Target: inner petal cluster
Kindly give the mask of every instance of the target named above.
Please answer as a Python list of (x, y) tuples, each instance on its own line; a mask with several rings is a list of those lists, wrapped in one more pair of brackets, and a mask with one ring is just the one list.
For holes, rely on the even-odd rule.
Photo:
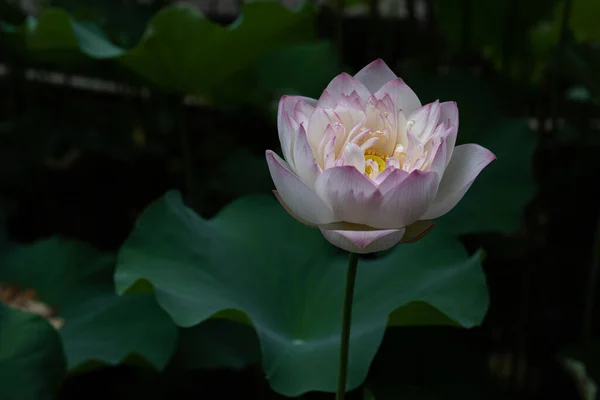
[(346, 97), (345, 101), (333, 108), (317, 108), (308, 124), (309, 142), (318, 164), (323, 170), (338, 166), (353, 166), (372, 180), (377, 180), (380, 174), (389, 169), (400, 169), (410, 172), (416, 169), (427, 170), (431, 167), (435, 155), (448, 128), (446, 123), (439, 124), (440, 109), (438, 101), (422, 107), (407, 117), (402, 110), (397, 108), (388, 95), (379, 100), (372, 95), (365, 104), (361, 106), (358, 96), (351, 95)]

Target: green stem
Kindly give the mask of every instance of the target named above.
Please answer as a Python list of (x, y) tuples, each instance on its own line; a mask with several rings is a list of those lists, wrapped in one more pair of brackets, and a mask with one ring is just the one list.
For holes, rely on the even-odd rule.
[(350, 333), (352, 306), (359, 256), (354, 253), (350, 253), (347, 272), (343, 306), (341, 337), (340, 352), (340, 359), (337, 391), (336, 396), (336, 400), (343, 400), (345, 395), (346, 387), (348, 363)]

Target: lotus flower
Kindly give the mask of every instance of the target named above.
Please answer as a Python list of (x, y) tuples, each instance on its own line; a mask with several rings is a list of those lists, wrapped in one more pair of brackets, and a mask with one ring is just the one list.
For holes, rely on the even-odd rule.
[(343, 72), (331, 81), (318, 100), (297, 96), (282, 96), (278, 111), (278, 131), (284, 160), (271, 150), (266, 151), (268, 166), (276, 188), (275, 194), (284, 208), (295, 218), (308, 225), (318, 227), (329, 242), (347, 251), (364, 254), (389, 249), (397, 243), (413, 241), (425, 235), (433, 225), (432, 220), (449, 212), (461, 199), (479, 174), (495, 157), (490, 151), (476, 144), (455, 145), (458, 128), (458, 109), (455, 102), (434, 102), (423, 106), (417, 96), (402, 79), (398, 78), (382, 60), (378, 59), (365, 67), (353, 77)]

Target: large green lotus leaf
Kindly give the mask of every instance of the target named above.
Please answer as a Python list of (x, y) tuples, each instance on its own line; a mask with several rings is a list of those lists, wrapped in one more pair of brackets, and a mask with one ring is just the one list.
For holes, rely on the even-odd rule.
[[(158, 302), (180, 326), (193, 326), (218, 313), (223, 316), (227, 310), (239, 310), (247, 316), (255, 328), (261, 344), (263, 367), (273, 389), (290, 397), (309, 391), (335, 391), (337, 375), (341, 310), (347, 257), (323, 239), (319, 231), (302, 225), (286, 214), (273, 198), (256, 196), (238, 199), (210, 221), (204, 220), (184, 205), (178, 192), (169, 192), (146, 209), (119, 254), (115, 278), (118, 292), (153, 285)], [(488, 304), (486, 287), (478, 256), (469, 257), (457, 240), (441, 231), (434, 231), (426, 239), (414, 244), (397, 247), (387, 255), (375, 260), (361, 261), (358, 273), (350, 346), (349, 389), (361, 384), (381, 341), (390, 313), (413, 302), (426, 302), (460, 325), (473, 326), (481, 322)]]
[(56, 393), (65, 374), (65, 360), (60, 338), (57, 331), (44, 319), (32, 313), (24, 312), (12, 308), (0, 302), (0, 399), (39, 400), (51, 400), (55, 398)]
[(491, 231), (512, 231), (519, 226), (524, 208), (533, 196), (535, 189), (532, 171), (532, 158), (537, 142), (537, 136), (528, 127), (525, 119), (508, 117), (502, 114), (502, 92), (493, 83), (483, 81), (465, 71), (453, 71), (449, 75), (433, 78), (414, 78), (407, 81), (419, 96), (423, 104), (439, 99), (441, 101), (456, 101), (459, 109), (459, 122), (458, 143), (477, 143), (489, 149), (496, 155), (497, 159), (484, 169), (459, 204), (446, 215), (439, 219), (438, 225), (451, 232), (461, 234)]
[(255, 331), (251, 325), (220, 318), (212, 318), (190, 328), (181, 328), (178, 348), (170, 365), (186, 369), (212, 369), (227, 368), (238, 369), (260, 362), (260, 345)]
[(57, 238), (52, 238), (29, 245), (14, 245), (1, 257), (0, 282), (14, 283), (23, 288), (34, 288), (41, 301), (58, 309), (58, 316), (66, 320), (59, 332), (63, 342), (69, 369), (73, 369), (87, 362), (98, 361), (110, 364), (118, 364), (130, 355), (139, 355), (159, 369), (164, 367), (174, 351), (177, 340), (177, 328), (166, 313), (159, 308), (152, 295), (142, 294), (122, 297), (115, 294), (112, 279), (114, 267), (114, 256), (100, 252), (85, 244)]
[(165, 7), (151, 19), (140, 42), (133, 49), (124, 49), (110, 42), (98, 28), (75, 20), (64, 10), (53, 8), (46, 10), (37, 18), (30, 18), (26, 25), (27, 45), (31, 50), (69, 53), (76, 50), (90, 57), (100, 59), (116, 59), (134, 72), (165, 90), (182, 93), (207, 94), (226, 83), (228, 79), (256, 63), (261, 55), (280, 46), (314, 39), (314, 9), (307, 5), (295, 12), (276, 2), (252, 2), (244, 5), (241, 16), (230, 26), (223, 26), (209, 20), (198, 10), (190, 5), (178, 4)]

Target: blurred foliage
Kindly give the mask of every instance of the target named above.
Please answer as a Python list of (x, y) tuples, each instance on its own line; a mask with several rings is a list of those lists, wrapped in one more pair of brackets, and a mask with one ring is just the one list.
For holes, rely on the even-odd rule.
[(59, 329), (69, 369), (74, 369), (90, 361), (99, 361), (117, 365), (131, 354), (139, 354), (155, 367), (161, 369), (169, 359), (175, 347), (178, 330), (168, 317), (156, 304), (152, 297), (144, 295), (120, 297), (115, 294), (112, 279), (114, 264), (114, 256), (100, 253), (89, 246), (56, 238), (38, 242), (32, 245), (13, 245), (7, 249), (1, 259), (0, 282), (9, 282), (23, 288), (31, 288), (47, 303), (60, 310), (60, 316), (66, 323)]
[(65, 372), (65, 361), (61, 342), (56, 330), (38, 315), (14, 309), (0, 302), (0, 372), (0, 395), (5, 399), (42, 400), (53, 400)]

